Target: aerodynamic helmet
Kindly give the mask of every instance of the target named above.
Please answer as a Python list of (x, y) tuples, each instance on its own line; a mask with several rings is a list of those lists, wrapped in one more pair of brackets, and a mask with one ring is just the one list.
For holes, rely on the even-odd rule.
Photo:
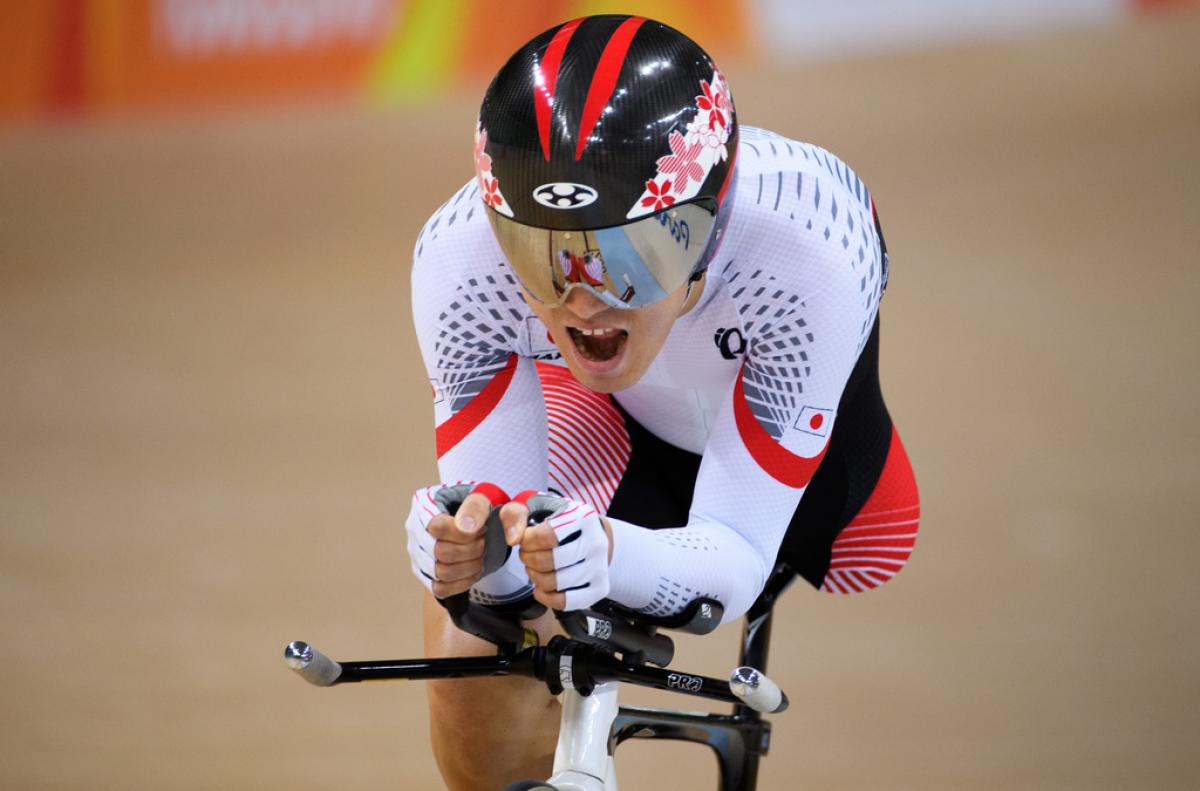
[(543, 32), (520, 48), (498, 72), (484, 96), (475, 137), (475, 173), (496, 237), (512, 269), (530, 295), (545, 304), (559, 305), (573, 287), (585, 287), (611, 307), (636, 308), (656, 302), (701, 274), (713, 256), (727, 222), (738, 137), (734, 108), (725, 78), (709, 56), (692, 39), (661, 23), (637, 16), (603, 15), (577, 19)]

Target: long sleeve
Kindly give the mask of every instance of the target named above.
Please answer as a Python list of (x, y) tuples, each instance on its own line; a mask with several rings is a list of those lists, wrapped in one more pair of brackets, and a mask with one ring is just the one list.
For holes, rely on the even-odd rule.
[[(439, 475), (443, 482), (488, 481), (509, 492), (546, 487), (547, 471), (546, 415), (540, 382), (528, 349), (527, 312), (483, 217), (473, 185), (466, 186), (430, 219), (417, 242), (412, 277), (412, 300), (415, 329), (433, 395)], [(492, 603), (511, 600), (527, 594), (530, 584), (516, 552), (512, 553), (504, 568), (477, 583), (471, 593), (476, 600)]]
[[(611, 596), (626, 606), (653, 614), (672, 614), (700, 595), (715, 598), (724, 604), (726, 621), (739, 616), (752, 604), (769, 575), (794, 512), (828, 445), (843, 390), (873, 325), (882, 288), (882, 252), (871, 219), (869, 196), (862, 200), (829, 178), (807, 174), (794, 180), (797, 197), (803, 182), (805, 206), (814, 223), (780, 222), (780, 198), (752, 206), (729, 242), (740, 264), (714, 267), (708, 283), (733, 303), (747, 349), (739, 371), (715, 413), (702, 458), (686, 526), (651, 531), (615, 519)], [(764, 215), (775, 223), (764, 232)], [(800, 206), (782, 208), (800, 214)]]
[(487, 480), (509, 491), (546, 486), (546, 419), (541, 390), (533, 361), (522, 351), (522, 330), (529, 313), (491, 235), (470, 184), (430, 218), (417, 243), (412, 274), (412, 301), (415, 329), (433, 395), (439, 472), (443, 481)]

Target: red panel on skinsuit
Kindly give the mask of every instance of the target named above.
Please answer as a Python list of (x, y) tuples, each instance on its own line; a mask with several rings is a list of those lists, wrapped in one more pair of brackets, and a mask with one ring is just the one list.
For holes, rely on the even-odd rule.
[(567, 368), (546, 363), (538, 363), (537, 368), (545, 400), (548, 432), (548, 477), (551, 486), (569, 497), (589, 504), (602, 513), (606, 511), (629, 462), (632, 447), (623, 419), (606, 394), (591, 391), (575, 379)]
[(914, 547), (920, 516), (919, 495), (910, 462), (894, 426), (891, 442), (883, 470), (873, 492), (854, 519), (841, 531), (832, 546), (830, 566), (821, 589), (827, 592), (851, 593), (877, 587), (895, 576), (906, 563)]
[(751, 456), (762, 469), (783, 484), (795, 488), (802, 488), (807, 486), (820, 464), (828, 447), (828, 442), (816, 456), (810, 458), (791, 453), (767, 433), (749, 407), (743, 390), (743, 374), (739, 373), (733, 396), (735, 421), (742, 440)]
[(479, 425), (492, 411), (506, 392), (517, 367), (517, 356), (513, 353), (506, 364), (478, 394), (460, 411), (437, 427), (436, 432), (436, 451), (439, 459)]

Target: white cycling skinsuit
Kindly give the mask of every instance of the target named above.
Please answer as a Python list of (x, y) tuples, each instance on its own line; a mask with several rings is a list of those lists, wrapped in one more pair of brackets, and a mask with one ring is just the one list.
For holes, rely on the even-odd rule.
[[(438, 209), (422, 230), (415, 247), (412, 290), (416, 330), (434, 396), (439, 471), (442, 481), (488, 481), (509, 492), (533, 489), (556, 493), (607, 514), (634, 452), (631, 423), (680, 451), (701, 455), (686, 516), (677, 525), (649, 530), (628, 515), (614, 519), (608, 597), (631, 609), (653, 615), (673, 615), (698, 595), (721, 601), (728, 621), (747, 610), (762, 588), (788, 531), (804, 531), (792, 518), (831, 441), (844, 388), (873, 335), (887, 272), (871, 196), (854, 172), (827, 150), (742, 125), (729, 225), (695, 307), (677, 320), (661, 352), (638, 383), (611, 396), (587, 390), (566, 369), (545, 327), (528, 308), (492, 232), (474, 180)], [(916, 490), (903, 448), (893, 431), (878, 490), (822, 545), (821, 576), (809, 580), (828, 590), (846, 592), (874, 587), (894, 575), (906, 561), (916, 536), (918, 512)], [(477, 582), (471, 595), (483, 602), (506, 602), (527, 595), (531, 586), (515, 551), (503, 569)]]

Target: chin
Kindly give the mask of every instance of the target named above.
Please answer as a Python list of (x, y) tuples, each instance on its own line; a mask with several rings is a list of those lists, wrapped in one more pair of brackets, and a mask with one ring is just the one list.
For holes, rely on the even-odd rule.
[(570, 364), (569, 368), (576, 379), (590, 390), (603, 393), (614, 393), (626, 389), (636, 382), (639, 377), (632, 377), (621, 371), (605, 374), (597, 374), (581, 369), (578, 365)]

